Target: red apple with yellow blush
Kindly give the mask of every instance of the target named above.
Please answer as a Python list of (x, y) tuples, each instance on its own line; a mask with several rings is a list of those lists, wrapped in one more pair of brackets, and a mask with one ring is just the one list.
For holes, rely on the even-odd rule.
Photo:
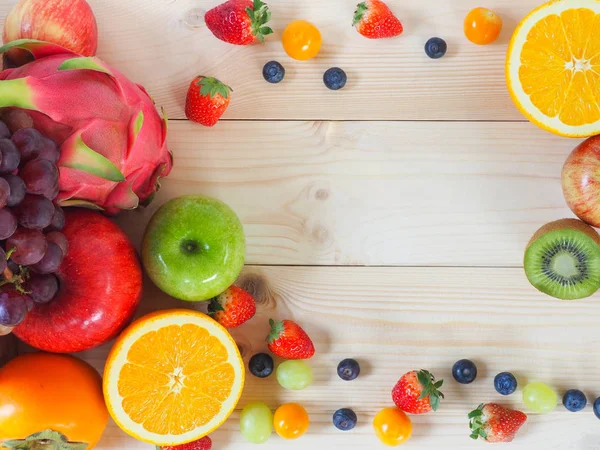
[[(22, 39), (31, 39), (45, 41), (60, 45), (82, 56), (93, 56), (96, 52), (98, 41), (98, 33), (96, 21), (91, 8), (85, 0), (20, 0), (13, 8), (6, 18), (3, 33), (3, 44)], [(30, 54), (22, 50), (14, 49), (9, 51), (8, 56), (11, 61), (18, 65), (22, 65), (30, 60)]]
[(566, 202), (575, 215), (585, 222), (595, 227), (600, 227), (600, 135), (588, 139), (575, 148), (565, 163), (562, 172), (562, 186)]

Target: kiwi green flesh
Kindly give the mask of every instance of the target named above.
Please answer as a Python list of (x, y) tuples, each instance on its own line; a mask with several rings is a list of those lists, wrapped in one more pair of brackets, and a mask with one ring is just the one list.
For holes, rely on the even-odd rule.
[(548, 232), (540, 237), (529, 246), (525, 254), (524, 265), (527, 277), (532, 285), (542, 292), (559, 299), (570, 300), (588, 297), (595, 293), (600, 287), (600, 246), (591, 238), (581, 231), (570, 229), (561, 229)]

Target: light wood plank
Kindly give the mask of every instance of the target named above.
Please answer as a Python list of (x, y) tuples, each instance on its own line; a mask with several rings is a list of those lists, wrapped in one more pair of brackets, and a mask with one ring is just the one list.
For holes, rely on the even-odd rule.
[(521, 266), (524, 246), (536, 229), (546, 222), (571, 215), (562, 197), (560, 178), (562, 164), (576, 142), (555, 137), (527, 123), (253, 122), (226, 122), (211, 130), (186, 122), (173, 122), (168, 139), (175, 154), (175, 167), (153, 205), (146, 210), (124, 213), (118, 220), (138, 244), (151, 214), (168, 199), (185, 194), (201, 193), (217, 197), (229, 204), (239, 215), (244, 223), (248, 244), (248, 263), (256, 264)]
[[(285, 392), (274, 379), (260, 380), (249, 375), (239, 409), (252, 400), (262, 400), (272, 407), (290, 401), (298, 401), (307, 408), (313, 423), (308, 435), (296, 442), (284, 444), (289, 449), (324, 448), (354, 449), (379, 448), (369, 423), (378, 409), (392, 405), (390, 391), (399, 377), (408, 370), (425, 367), (445, 380), (446, 399), (439, 413), (414, 418), (415, 432), (410, 449), (470, 448), (485, 444), (472, 442), (468, 436), (466, 413), (482, 402), (497, 401), (520, 408), (520, 392), (504, 399), (493, 390), (493, 377), (500, 371), (509, 370), (517, 374), (521, 387), (529, 380), (542, 380), (555, 386), (560, 393), (569, 388), (582, 388), (592, 400), (600, 395), (599, 384), (600, 360), (594, 356), (600, 342), (597, 331), (600, 312), (598, 297), (576, 302), (563, 302), (543, 296), (529, 286), (520, 269), (455, 268), (323, 268), (247, 267), (238, 283), (256, 296), (259, 311), (254, 319), (233, 332), (247, 362), (253, 353), (266, 350), (265, 337), (268, 331), (268, 318), (292, 318), (302, 324), (315, 342), (317, 353), (310, 363), (314, 371), (314, 385), (301, 392)], [(560, 405), (556, 412), (542, 417), (533, 415), (512, 447), (516, 449), (591, 450), (598, 441), (598, 423), (590, 408), (579, 414), (568, 413)], [(242, 441), (236, 413), (214, 436), (217, 449), (249, 449), (254, 447)], [(474, 385), (459, 386), (451, 377), (450, 368), (455, 361), (466, 356), (478, 364), (480, 374)], [(344, 434), (334, 429), (330, 422), (332, 412), (341, 407), (355, 407), (361, 424), (355, 432)], [(111, 424), (98, 449), (105, 450), (118, 448), (148, 449), (152, 446), (134, 442)], [(167, 298), (148, 283), (140, 314), (159, 309), (191, 305)], [(345, 357), (355, 357), (362, 363), (363, 373), (354, 383), (342, 382), (335, 373), (336, 364)], [(80, 355), (101, 370), (110, 345)], [(284, 443), (274, 435), (264, 449), (280, 449)]]
[[(231, 106), (225, 117), (232, 119), (286, 119), (473, 120), (524, 120), (511, 101), (505, 87), (504, 64), (507, 43), (518, 21), (539, 4), (539, 0), (496, 0), (488, 5), (504, 18), (504, 29), (497, 44), (481, 47), (469, 43), (463, 35), (463, 20), (470, 8), (481, 6), (479, 0), (388, 0), (391, 6), (404, 23), (406, 33), (397, 39), (373, 41), (363, 38), (350, 25), (357, 0), (307, 0), (300, 5), (296, 0), (270, 1), (276, 33), (263, 45), (236, 47), (217, 40), (203, 24), (200, 28), (188, 28), (184, 22), (189, 11), (196, 8), (205, 11), (218, 4), (221, 0), (89, 0), (97, 16), (101, 37), (99, 55), (148, 89), (160, 105), (165, 106), (171, 118), (184, 118), (185, 93), (192, 78), (200, 73), (219, 77), (235, 89)], [(281, 34), (287, 23), (296, 19), (310, 19), (320, 28), (324, 37), (324, 47), (319, 58), (308, 62), (295, 62), (285, 55), (280, 42)], [(349, 83), (343, 91), (329, 92), (322, 83), (323, 72), (333, 66), (343, 67), (349, 74)], [(272, 58), (281, 61), (288, 71), (285, 81), (276, 87), (262, 80), (262, 66)], [(436, 35), (445, 38), (449, 45), (448, 55), (439, 61), (430, 60), (422, 50), (427, 39)], [(4, 18), (16, 0), (0, 0), (0, 18)]]

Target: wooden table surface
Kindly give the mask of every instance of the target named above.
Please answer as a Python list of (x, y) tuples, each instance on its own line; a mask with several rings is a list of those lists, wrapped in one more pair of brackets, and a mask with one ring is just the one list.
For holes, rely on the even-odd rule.
[[(247, 266), (239, 282), (254, 294), (260, 307), (256, 318), (233, 333), (247, 359), (264, 348), (268, 317), (295, 319), (305, 327), (316, 343), (315, 384), (302, 392), (285, 392), (273, 378), (263, 381), (250, 376), (239, 407), (257, 399), (274, 407), (286, 401), (300, 401), (308, 410), (312, 423), (309, 433), (298, 441), (285, 443), (274, 434), (264, 449), (382, 449), (369, 424), (377, 411), (391, 404), (390, 389), (407, 370), (425, 368), (446, 379), (446, 400), (439, 412), (414, 418), (414, 435), (406, 449), (475, 449), (486, 444), (469, 440), (466, 413), (482, 402), (497, 401), (520, 408), (520, 393), (502, 399), (493, 389), (493, 376), (500, 371), (514, 371), (522, 387), (527, 380), (544, 380), (559, 389), (580, 388), (593, 400), (600, 395), (600, 302), (597, 297), (565, 303), (541, 295), (528, 284), (522, 269), (522, 255), (528, 239), (541, 224), (570, 215), (562, 197), (560, 179), (561, 165), (578, 141), (553, 136), (528, 123), (513, 106), (504, 83), (504, 61), (507, 43), (517, 22), (541, 0), (491, 0), (485, 5), (503, 16), (505, 26), (498, 43), (481, 48), (467, 42), (461, 30), (464, 16), (479, 0), (392, 0), (388, 2), (406, 26), (403, 37), (373, 42), (358, 35), (350, 25), (356, 0), (271, 0), (275, 34), (263, 45), (236, 48), (214, 38), (198, 17), (219, 0), (90, 0), (100, 28), (99, 55), (146, 88), (171, 117), (169, 140), (176, 165), (150, 209), (121, 214), (118, 220), (138, 246), (148, 217), (169, 198), (198, 192), (223, 199), (238, 213), (244, 224), (248, 242)], [(589, 407), (580, 414), (567, 413), (562, 406), (548, 416), (533, 415), (510, 449), (600, 450), (600, 424)], [(220, 78), (235, 89), (226, 117), (212, 130), (187, 122), (182, 110), (189, 81), (199, 73)], [(281, 30), (294, 18), (313, 21), (324, 34), (323, 52), (312, 62), (295, 62), (286, 56), (280, 44)], [(256, 448), (242, 440), (236, 414), (213, 436), (215, 450)], [(455, 360), (467, 357), (477, 362), (481, 374), (474, 384), (462, 387), (452, 380), (450, 369)], [(129, 438), (111, 423), (98, 450), (153, 448)], [(148, 283), (140, 314), (158, 309), (184, 306)], [(359, 426), (351, 433), (338, 432), (331, 423), (331, 414), (340, 407), (353, 407), (359, 415)], [(346, 89), (330, 93), (322, 84), (322, 73), (331, 66), (342, 66), (350, 76)], [(364, 370), (357, 382), (345, 383), (335, 375), (337, 363), (348, 356), (359, 359)], [(275, 58), (287, 68), (285, 82), (271, 86), (261, 78), (262, 65)], [(423, 53), (424, 42), (433, 35), (445, 38), (450, 48), (446, 57), (434, 62)], [(79, 355), (101, 370), (110, 345)], [(0, 0), (0, 16), (4, 18), (16, 0)]]

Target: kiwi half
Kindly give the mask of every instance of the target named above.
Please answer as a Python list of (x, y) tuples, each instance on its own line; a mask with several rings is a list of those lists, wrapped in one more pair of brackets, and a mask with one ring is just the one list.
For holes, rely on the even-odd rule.
[(594, 229), (579, 220), (573, 219), (563, 219), (546, 225), (536, 232), (529, 243), (525, 253), (524, 266), (527, 277), (531, 284), (542, 292), (556, 298), (564, 300), (570, 300), (588, 297), (595, 293), (600, 287), (600, 237)]

